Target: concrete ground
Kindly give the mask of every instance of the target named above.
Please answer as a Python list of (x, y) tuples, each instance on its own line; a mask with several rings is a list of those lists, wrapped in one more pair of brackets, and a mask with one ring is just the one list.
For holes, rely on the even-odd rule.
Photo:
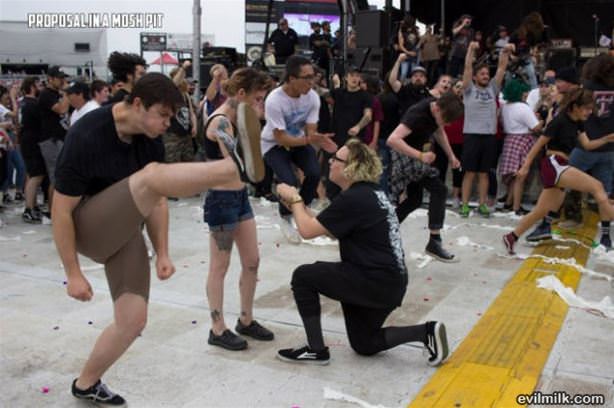
[[(332, 357), (330, 366), (314, 367), (289, 364), (275, 359), (276, 350), (306, 342), (289, 285), (292, 270), (299, 264), (338, 259), (338, 247), (326, 239), (294, 246), (285, 241), (277, 226), (276, 208), (267, 202), (252, 200), (257, 217), (261, 264), (255, 304), (255, 318), (275, 332), (274, 342), (250, 341), (247, 351), (233, 352), (207, 345), (209, 312), (203, 289), (209, 263), (209, 233), (203, 221), (200, 197), (171, 202), (170, 253), (178, 272), (165, 283), (152, 277), (149, 321), (144, 333), (103, 379), (133, 407), (350, 407), (360, 405), (324, 398), (325, 387), (383, 408), (401, 407), (409, 404), (436, 369), (428, 366), (421, 347), (404, 345), (372, 357), (360, 357), (349, 348), (340, 307), (335, 302), (322, 298), (323, 326)], [(4, 225), (0, 230), (0, 407), (65, 407), (88, 406), (70, 397), (69, 386), (81, 368), (97, 336), (112, 319), (111, 303), (102, 267), (84, 258), (82, 264), (95, 293), (93, 300), (83, 304), (66, 296), (63, 271), (54, 247), (49, 225), (28, 225), (21, 222), (19, 207), (10, 207), (1, 215)], [(445, 321), (452, 350), (461, 342), (522, 262), (498, 256), (504, 252), (499, 243), (501, 234), (515, 223), (513, 217), (494, 217), (487, 221), (474, 215), (466, 221), (448, 211), (444, 241), (462, 260), (457, 265), (424, 260), (423, 251), (427, 238), (425, 210), (419, 210), (401, 226), (411, 280), (402, 306), (393, 313), (387, 324), (405, 325), (431, 320)], [(542, 392), (595, 393), (606, 394), (607, 406), (614, 407), (614, 322), (583, 310), (571, 308), (537, 386)], [(233, 327), (239, 312), (238, 282), (239, 260), (235, 252), (226, 281), (224, 314), (228, 325)], [(595, 302), (614, 292), (611, 284), (584, 275), (577, 294)], [(588, 268), (614, 275), (614, 264), (590, 259)], [(519, 251), (529, 253), (531, 248), (522, 246)]]

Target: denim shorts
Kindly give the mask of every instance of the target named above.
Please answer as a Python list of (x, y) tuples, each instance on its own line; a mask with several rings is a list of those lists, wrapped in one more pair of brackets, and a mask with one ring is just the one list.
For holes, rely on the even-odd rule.
[(208, 225), (211, 231), (233, 230), (241, 222), (255, 217), (248, 198), (247, 189), (245, 188), (240, 190), (208, 190), (204, 204), (204, 220)]

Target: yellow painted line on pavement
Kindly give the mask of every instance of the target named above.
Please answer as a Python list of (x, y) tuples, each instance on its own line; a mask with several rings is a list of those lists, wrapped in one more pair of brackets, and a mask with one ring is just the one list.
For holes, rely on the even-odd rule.
[[(568, 311), (568, 306), (556, 293), (537, 288), (536, 280), (548, 274), (546, 270), (552, 270), (565, 286), (576, 289), (582, 275), (573, 267), (557, 264), (547, 264), (541, 259), (527, 258), (482, 317), (444, 365), (440, 367), (408, 407), (421, 407), (517, 407), (516, 396), (533, 392)], [(533, 253), (548, 257), (575, 258), (578, 264), (586, 265), (591, 251), (583, 245), (567, 242), (563, 244), (549, 241), (533, 249)], [(590, 247), (596, 232), (599, 217), (594, 212), (584, 212), (585, 223), (572, 235), (563, 233), (564, 237), (578, 240)]]

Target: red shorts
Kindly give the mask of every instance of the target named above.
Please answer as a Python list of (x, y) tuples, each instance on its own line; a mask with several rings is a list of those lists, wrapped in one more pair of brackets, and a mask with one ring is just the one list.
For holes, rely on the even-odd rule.
[(544, 189), (556, 187), (562, 173), (569, 168), (567, 159), (557, 155), (549, 155), (551, 156), (546, 156), (541, 159), (540, 168), (540, 173), (542, 182)]

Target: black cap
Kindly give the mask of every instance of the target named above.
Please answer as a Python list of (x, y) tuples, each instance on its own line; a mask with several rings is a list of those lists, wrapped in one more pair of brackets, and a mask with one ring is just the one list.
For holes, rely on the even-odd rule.
[(357, 66), (353, 65), (348, 65), (346, 68), (346, 75), (348, 74), (359, 73), (361, 72), (359, 68)]
[(62, 71), (61, 70), (59, 66), (51, 66), (47, 71), (47, 76), (49, 77), (60, 78), (64, 78), (68, 76), (67, 74), (66, 74)]
[(79, 81), (71, 81), (65, 91), (68, 94), (82, 94), (86, 98), (89, 94), (89, 87), (86, 83)]
[(579, 84), (578, 72), (577, 71), (575, 67), (566, 67), (559, 69), (556, 73), (556, 80), (560, 80), (568, 82), (574, 84)]

